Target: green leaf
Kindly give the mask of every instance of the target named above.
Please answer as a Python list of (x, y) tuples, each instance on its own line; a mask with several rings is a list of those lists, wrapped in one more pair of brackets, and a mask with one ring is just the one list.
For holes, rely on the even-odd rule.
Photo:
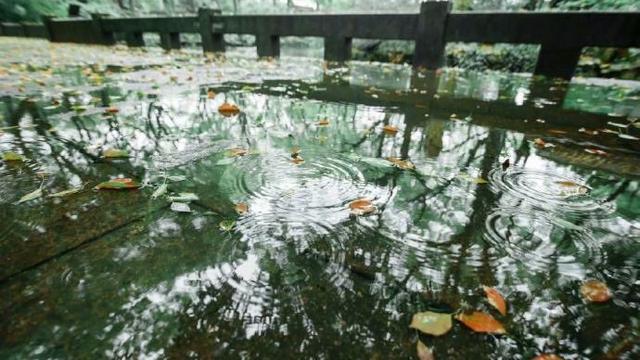
[(175, 212), (189, 213), (192, 211), (187, 203), (177, 202), (172, 202), (171, 205), (171, 210)]
[(140, 185), (132, 179), (128, 178), (117, 178), (98, 184), (94, 189), (106, 189), (110, 190), (131, 189), (138, 188)]
[(58, 192), (57, 193), (49, 194), (48, 197), (63, 197), (67, 195), (73, 194), (79, 192), (84, 187), (77, 187), (75, 188), (74, 188)]
[(178, 196), (171, 196), (170, 195), (169, 200), (175, 202), (186, 202), (195, 201), (199, 200), (199, 198), (196, 194), (192, 193), (179, 193)]
[(124, 158), (129, 157), (129, 155), (128, 151), (119, 149), (115, 149), (111, 148), (113, 149), (108, 149), (103, 151), (103, 157), (106, 158)]
[(169, 180), (173, 182), (178, 182), (183, 181), (187, 179), (186, 176), (182, 175), (172, 175), (165, 177)]
[(20, 154), (10, 151), (6, 151), (8, 152), (4, 152), (2, 156), (4, 161), (23, 161), (24, 159)]
[(167, 187), (166, 183), (163, 183), (155, 190), (151, 196), (151, 199), (156, 199), (161, 196), (165, 194), (167, 191)]
[(231, 231), (234, 227), (236, 222), (233, 220), (228, 219), (220, 222), (219, 225), (220, 229), (224, 231)]
[(451, 314), (437, 313), (429, 311), (414, 314), (411, 322), (410, 327), (418, 330), (426, 334), (437, 336), (447, 333), (452, 328), (452, 318)]
[(36, 190), (23, 196), (16, 204), (19, 204), (28, 201), (33, 200), (42, 196), (42, 189), (40, 188)]

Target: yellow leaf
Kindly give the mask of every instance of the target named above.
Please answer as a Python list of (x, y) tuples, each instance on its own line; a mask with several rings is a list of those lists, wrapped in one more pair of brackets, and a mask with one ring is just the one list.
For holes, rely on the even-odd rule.
[(420, 312), (413, 315), (410, 327), (429, 335), (438, 336), (445, 334), (451, 329), (452, 323), (451, 314), (439, 313), (428, 311), (424, 312)]
[(479, 311), (475, 311), (470, 314), (461, 313), (455, 317), (465, 325), (474, 331), (479, 332), (495, 334), (505, 334), (506, 331), (501, 323), (494, 318), (489, 314)]
[(2, 156), (4, 161), (23, 161), (24, 159), (21, 155), (11, 151), (6, 151), (8, 152), (4, 152)]
[(106, 158), (125, 158), (129, 156), (128, 152), (125, 150), (111, 148), (103, 151), (103, 157)]
[(385, 159), (390, 162), (395, 166), (399, 168), (404, 170), (408, 170), (415, 169), (415, 166), (411, 161), (407, 160), (402, 160), (398, 158), (394, 157), (389, 157)]
[(232, 157), (237, 157), (244, 156), (248, 154), (248, 150), (243, 148), (233, 148), (228, 150), (227, 151), (227, 156)]
[(477, 178), (472, 178), (472, 181), (476, 184), (486, 184), (489, 182), (481, 177), (475, 177)]
[(611, 299), (612, 295), (609, 289), (606, 284), (600, 281), (596, 280), (589, 280), (584, 282), (581, 286), (580, 291), (582, 295), (587, 301), (600, 303), (605, 302)]
[(329, 120), (327, 119), (322, 119), (317, 122), (318, 127), (319, 126), (328, 126), (329, 124)]
[(507, 309), (505, 300), (502, 296), (496, 289), (485, 286), (482, 287), (490, 304), (494, 307), (504, 316), (507, 314)]
[(210, 89), (209, 91), (208, 89), (207, 95), (208, 99), (214, 99), (216, 95), (214, 91)]

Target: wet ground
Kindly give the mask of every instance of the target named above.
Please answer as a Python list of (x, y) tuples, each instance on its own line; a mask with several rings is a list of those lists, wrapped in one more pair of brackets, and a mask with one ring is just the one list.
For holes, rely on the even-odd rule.
[[(640, 165), (640, 83), (577, 79), (569, 84), (517, 74), (467, 72), (451, 69), (439, 72), (412, 72), (409, 67), (387, 64), (324, 64), (320, 59), (294, 57), (259, 61), (243, 52), (207, 58), (195, 51), (172, 52), (68, 45), (4, 38), (0, 40), (0, 151), (6, 159), (0, 163), (0, 310), (0, 358), (296, 358), (415, 358), (418, 340), (427, 345), (438, 359), (527, 359), (549, 352), (567, 359), (634, 359), (640, 357)], [(476, 333), (457, 320), (446, 334), (435, 337), (408, 327), (415, 312), (462, 313), (472, 309), (490, 314), (505, 327), (506, 335)], [(590, 302), (580, 290), (586, 280), (598, 280), (609, 288), (611, 300)], [(497, 289), (507, 301), (507, 314), (502, 315), (486, 301), (483, 285)], [(119, 184), (140, 185), (137, 189), (94, 189), (99, 183), (124, 178)], [(219, 113), (222, 103), (236, 104), (240, 113)], [(360, 198), (370, 202), (363, 212), (352, 203)]]

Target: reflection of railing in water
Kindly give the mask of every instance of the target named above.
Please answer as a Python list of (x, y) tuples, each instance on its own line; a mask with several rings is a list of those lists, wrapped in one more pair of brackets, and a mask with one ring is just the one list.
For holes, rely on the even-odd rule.
[(169, 49), (181, 48), (180, 33), (200, 33), (204, 52), (225, 52), (224, 34), (255, 34), (258, 55), (275, 57), (280, 55), (280, 36), (312, 36), (324, 38), (324, 58), (331, 61), (343, 61), (351, 58), (351, 43), (353, 38), (409, 40), (415, 42), (414, 67), (439, 68), (445, 64), (445, 46), (447, 42), (463, 42), (537, 44), (541, 46), (535, 73), (553, 77), (572, 78), (582, 49), (586, 46), (615, 47), (622, 48), (640, 46), (640, 13), (636, 12), (451, 12), (451, 2), (422, 2), (419, 14), (335, 14), (301, 15), (221, 15), (219, 10), (201, 9), (196, 17), (147, 17), (110, 19), (95, 13), (91, 19), (54, 19), (46, 16), (44, 26), (2, 23), (0, 27), (0, 35), (17, 36), (44, 37), (56, 42), (73, 42), (111, 45), (116, 42), (116, 34), (123, 34), (128, 46), (144, 46), (143, 33), (160, 33), (162, 47)]

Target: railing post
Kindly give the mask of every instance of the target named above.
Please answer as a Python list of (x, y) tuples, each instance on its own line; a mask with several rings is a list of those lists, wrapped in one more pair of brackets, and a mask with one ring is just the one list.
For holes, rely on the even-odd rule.
[(257, 34), (256, 39), (257, 51), (258, 57), (278, 57), (280, 54), (280, 49), (279, 36), (275, 35), (265, 34)]
[(144, 47), (145, 45), (143, 34), (142, 32), (128, 32), (126, 33), (125, 34), (125, 39), (127, 46), (132, 47)]
[(328, 61), (346, 61), (351, 59), (352, 45), (352, 38), (338, 37), (324, 37), (324, 59)]
[(169, 33), (160, 33), (160, 39), (161, 47), (166, 50), (179, 49), (180, 49), (181, 45), (180, 40), (180, 34), (176, 32), (171, 32)]
[(561, 45), (547, 44), (542, 43), (540, 49), (534, 75), (543, 75), (549, 77), (555, 77), (570, 80), (573, 76), (575, 72), (580, 55), (581, 55), (582, 47), (565, 47)]
[(213, 9), (200, 8), (198, 12), (201, 38), (203, 48), (203, 52), (225, 52), (225, 45), (223, 33), (221, 32), (222, 28), (222, 24), (215, 23), (215, 16), (221, 14), (221, 10)]
[(30, 37), (29, 34), (27, 26), (24, 22), (20, 22), (19, 24), (21, 29), (22, 37)]
[(53, 30), (52, 23), (53, 16), (48, 15), (44, 15), (43, 17), (42, 15), (42, 21), (44, 26), (46, 39), (47, 39), (51, 42), (55, 41), (54, 40), (54, 34)]
[(115, 44), (115, 38), (113, 33), (111, 32), (104, 31), (102, 25), (102, 20), (105, 16), (104, 14), (92, 13), (91, 15), (93, 32), (94, 32), (95, 43), (105, 45), (111, 45)]
[(430, 1), (421, 3), (416, 32), (415, 47), (413, 62), (413, 67), (424, 67), (428, 69), (436, 69), (445, 66), (446, 62), (445, 50), (446, 44), (445, 34), (447, 18), (452, 6), (449, 1)]

